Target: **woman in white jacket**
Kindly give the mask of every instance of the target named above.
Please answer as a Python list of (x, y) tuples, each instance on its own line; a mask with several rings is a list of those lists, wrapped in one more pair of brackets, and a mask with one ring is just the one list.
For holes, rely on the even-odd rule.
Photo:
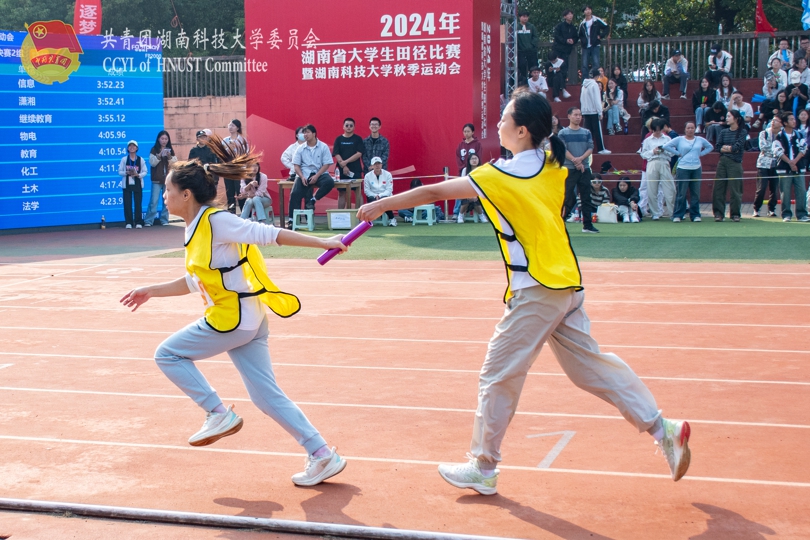
[[(372, 170), (368, 172), (364, 178), (364, 189), (368, 202), (373, 202), (385, 197), (389, 197), (393, 195), (393, 178), (390, 173), (382, 168), (382, 158), (374, 156), (371, 161)], [(389, 226), (397, 227), (397, 222), (392, 211), (387, 211), (386, 214), (389, 220)]]
[(603, 141), (601, 129), (602, 107), (602, 92), (598, 83), (593, 79), (588, 78), (583, 81), (581, 95), (581, 111), (583, 119), (583, 126), (590, 131), (593, 138), (594, 148), (599, 154), (610, 154), (611, 152), (605, 148)]
[(149, 170), (144, 159), (137, 156), (138, 144), (136, 140), (130, 140), (127, 146), (128, 154), (120, 160), (118, 173), (123, 179), (121, 185), (123, 189), (124, 214), (127, 229), (132, 229), (133, 225), (138, 229), (142, 228), (144, 224), (142, 202), (144, 179)]

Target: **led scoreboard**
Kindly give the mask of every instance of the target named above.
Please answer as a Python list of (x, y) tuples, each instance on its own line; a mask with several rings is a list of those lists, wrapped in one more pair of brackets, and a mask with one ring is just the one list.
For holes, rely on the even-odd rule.
[[(163, 125), (162, 53), (159, 39), (105, 36), (76, 36), (70, 26), (58, 21), (30, 24), (27, 32), (0, 32), (0, 230), (99, 223), (104, 215), (106, 222), (123, 221), (123, 179), (118, 173), (119, 162), (127, 153), (127, 141), (136, 140), (139, 145), (138, 155), (148, 163), (149, 151)], [(144, 210), (149, 200), (150, 178), (147, 174), (144, 180)]]

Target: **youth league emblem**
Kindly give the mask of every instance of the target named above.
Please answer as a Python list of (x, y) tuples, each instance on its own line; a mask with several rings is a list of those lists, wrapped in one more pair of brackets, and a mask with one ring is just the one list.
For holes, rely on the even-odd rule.
[(64, 83), (80, 66), (79, 56), (83, 51), (72, 26), (61, 21), (55, 20), (36, 22), (26, 26), (28, 34), (23, 41), (21, 48), (21, 64), (31, 78), (41, 83), (50, 85), (54, 82)]

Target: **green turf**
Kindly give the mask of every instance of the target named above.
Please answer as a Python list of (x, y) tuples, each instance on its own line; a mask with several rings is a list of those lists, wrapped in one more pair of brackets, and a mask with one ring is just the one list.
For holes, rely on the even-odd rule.
[[(677, 225), (667, 220), (655, 222), (647, 220), (638, 224), (598, 224), (601, 234), (582, 234), (580, 224), (567, 224), (575, 252), (580, 260), (652, 260), (697, 261), (807, 262), (810, 252), (810, 223), (785, 223), (776, 219), (744, 219), (739, 223), (727, 222), (715, 223), (711, 220), (700, 223), (683, 222)], [(403, 224), (396, 228), (376, 226), (369, 231), (342, 257), (346, 259), (477, 260), (501, 260), (492, 227), (487, 224), (441, 224), (432, 226)], [(313, 258), (318, 254), (310, 249), (286, 247), (261, 247), (266, 258)], [(320, 236), (328, 236), (335, 233), (318, 228), (314, 234)], [(162, 255), (166, 257), (183, 257), (183, 250)]]

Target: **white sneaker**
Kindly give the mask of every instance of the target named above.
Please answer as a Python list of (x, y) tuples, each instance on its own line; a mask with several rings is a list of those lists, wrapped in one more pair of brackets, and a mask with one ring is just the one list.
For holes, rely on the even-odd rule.
[(682, 221), (681, 218), (675, 217), (676, 218), (672, 218), (672, 222), (675, 223), (680, 223)]
[(608, 155), (613, 153), (611, 151), (607, 149), (604, 149), (600, 151), (597, 153), (604, 155)]
[(630, 219), (632, 223), (639, 223), (639, 218), (638, 216), (634, 211), (631, 215)]
[(414, 220), (412, 219), (414, 218), (406, 216), (404, 219), (404, 220), (406, 223), (410, 223)]
[(558, 97), (555, 97), (553, 101), (555, 102), (559, 102), (563, 101)]
[(567, 99), (571, 97), (571, 95), (567, 90), (563, 90), (562, 93), (563, 97)]
[(488, 220), (484, 212), (481, 212), (479, 216), (479, 218), (480, 222), (484, 223), (488, 223)]
[(660, 216), (657, 216), (653, 215), (651, 219), (654, 221), (658, 221), (660, 218)]
[(126, 224), (125, 228), (127, 229), (131, 229), (133, 228), (131, 224)]
[(497, 493), (497, 482), (499, 470), (495, 468), (493, 476), (487, 478), (482, 474), (477, 460), (468, 455), (471, 459), (468, 463), (455, 465), (438, 465), (438, 471), (443, 479), (453, 486), (464, 489), (467, 488), (472, 489), (483, 495), (492, 495)]
[(300, 486), (313, 486), (318, 484), (329, 478), (338, 474), (346, 467), (347, 462), (338, 455), (334, 446), (331, 455), (326, 457), (318, 458), (311, 456), (307, 456), (305, 463), (305, 472), (297, 473), (291, 477), (293, 483)]
[(394, 227), (398, 226), (397, 225), (397, 221), (396, 218), (393, 218), (389, 220), (389, 226)]
[(465, 222), (464, 216), (463, 214), (459, 214), (457, 218), (457, 223), (461, 224)]
[(661, 450), (668, 463), (671, 471), (672, 479), (676, 481), (680, 480), (685, 474), (689, 467), (691, 459), (691, 453), (688, 447), (688, 441), (691, 433), (691, 429), (689, 423), (685, 421), (674, 421), (663, 419), (664, 435), (661, 441), (654, 442), (659, 448), (655, 451)]
[(629, 214), (625, 214), (623, 217), (623, 223), (629, 223), (630, 221), (630, 216)]
[(783, 222), (789, 222), (791, 221), (791, 217), (784, 217), (783, 220)]
[(578, 215), (574, 214), (571, 214), (566, 220), (566, 222), (571, 223), (577, 222), (578, 220)]
[(693, 222), (701, 222), (702, 220), (700, 216), (693, 218), (692, 221)]
[(799, 222), (810, 222), (810, 217), (806, 216), (803, 217), (798, 219)]
[(137, 229), (142, 229), (142, 225), (140, 224), (138, 224), (134, 227)]
[(243, 427), (243, 419), (233, 412), (234, 405), (230, 405), (225, 413), (221, 413), (209, 412), (203, 427), (188, 440), (189, 444), (193, 446), (204, 446), (209, 445), (224, 437), (237, 433)]

